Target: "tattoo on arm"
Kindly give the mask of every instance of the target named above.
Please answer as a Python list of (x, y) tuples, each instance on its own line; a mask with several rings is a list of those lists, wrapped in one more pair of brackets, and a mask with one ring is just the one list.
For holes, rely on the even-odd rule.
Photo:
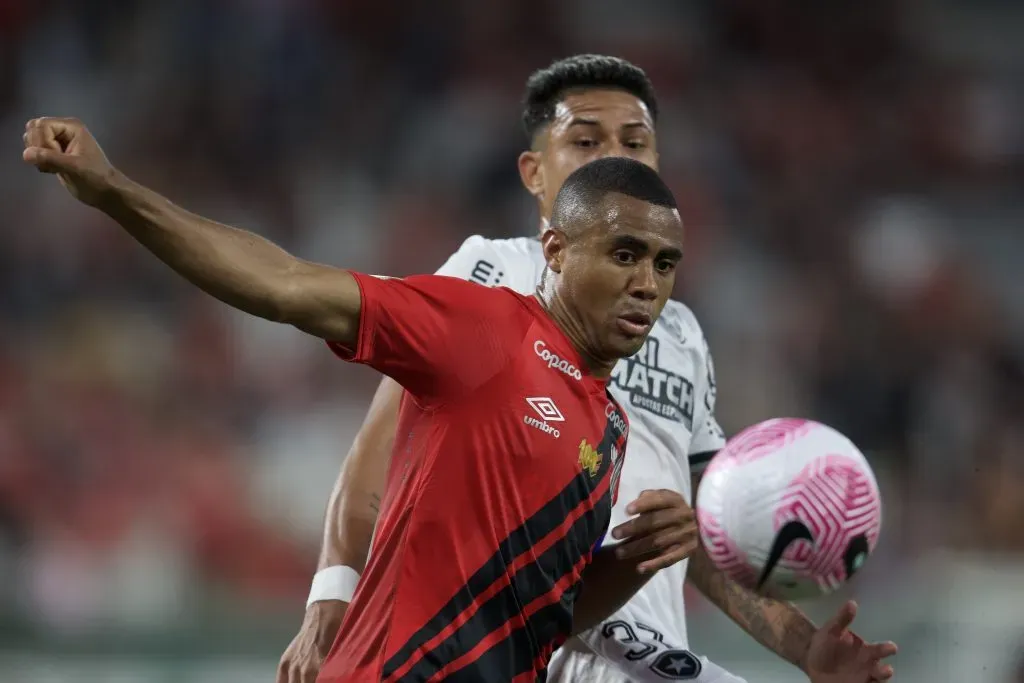
[(370, 507), (375, 514), (379, 515), (381, 503), (381, 497), (378, 493), (374, 493), (370, 495), (372, 499), (370, 503)]
[(698, 549), (691, 561), (688, 577), (701, 592), (739, 626), (764, 646), (795, 666), (801, 667), (816, 627), (800, 610), (790, 603), (782, 602), (754, 594), (735, 583), (715, 568), (702, 549)]
[(722, 577), (728, 608), (726, 613), (758, 641), (794, 665), (800, 665), (815, 631), (814, 626), (793, 605), (758, 596)]

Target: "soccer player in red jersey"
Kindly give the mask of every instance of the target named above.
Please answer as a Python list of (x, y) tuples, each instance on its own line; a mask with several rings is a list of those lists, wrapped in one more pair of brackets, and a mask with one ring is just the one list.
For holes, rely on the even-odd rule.
[[(607, 157), (582, 166), (563, 183), (542, 242), (548, 270), (535, 298), (433, 274), (400, 279), (375, 277), (302, 261), (258, 236), (193, 215), (116, 171), (83, 125), (74, 119), (31, 120), (26, 129), (24, 160), (44, 172), (55, 173), (76, 199), (102, 210), (172, 268), (208, 293), (248, 313), (291, 325), (326, 340), (342, 358), (371, 365), (405, 386), (386, 495), (371, 557), (321, 675), (323, 681), (543, 681), (549, 655), (571, 632), (577, 599), (587, 615), (610, 613), (632, 595), (645, 578), (613, 552), (593, 556), (607, 527), (628, 431), (625, 415), (605, 389), (614, 362), (637, 353), (670, 294), (682, 248), (682, 228), (672, 195), (653, 169), (635, 160)], [(642, 566), (653, 570), (686, 556), (695, 546), (688, 517), (663, 509), (648, 516), (647, 535), (627, 545), (635, 552), (660, 555)]]
[[(682, 590), (683, 577), (754, 639), (786, 661), (797, 666), (815, 683), (864, 682), (857, 672), (869, 664), (865, 654), (879, 651), (845, 627), (849, 604), (831, 621), (818, 627), (792, 603), (766, 599), (742, 588), (724, 576), (698, 547), (688, 566), (682, 562), (658, 573), (619, 610), (596, 623), (587, 619), (585, 599), (578, 602), (573, 625), (593, 624), (553, 655), (548, 678), (564, 683), (620, 683), (685, 678), (692, 681), (741, 682), (714, 663), (689, 651)], [(532, 73), (526, 84), (521, 115), (528, 145), (517, 158), (523, 185), (537, 201), (539, 228), (535, 238), (487, 239), (473, 234), (436, 272), (491, 286), (506, 286), (522, 293), (531, 293), (547, 267), (540, 240), (549, 223), (555, 199), (564, 180), (579, 167), (598, 158), (623, 155), (658, 169), (657, 123), (659, 106), (652, 84), (640, 68), (622, 59), (605, 55), (581, 54), (564, 58)], [(669, 302), (644, 345), (654, 354), (641, 353), (616, 365), (610, 385), (631, 419), (629, 459), (623, 470), (618, 516), (633, 502), (635, 490), (646, 489), (635, 499), (645, 505), (655, 499), (688, 501), (701, 471), (724, 439), (715, 419), (711, 357), (699, 325), (680, 302)], [(333, 644), (368, 557), (386, 481), (403, 387), (384, 377), (348, 453), (327, 507), (321, 555), (300, 629), (280, 658), (277, 683), (313, 683)], [(669, 382), (694, 387), (697, 420), (658, 410), (670, 396)], [(892, 676), (879, 661), (878, 680)], [(685, 391), (676, 404), (686, 413)], [(587, 592), (595, 582), (588, 576)]]

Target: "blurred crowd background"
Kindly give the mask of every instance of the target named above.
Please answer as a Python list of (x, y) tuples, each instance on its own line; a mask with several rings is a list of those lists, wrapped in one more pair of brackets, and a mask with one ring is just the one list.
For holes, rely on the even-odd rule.
[[(197, 212), (255, 230), (309, 259), (391, 275), (431, 272), (469, 235), (524, 236), (537, 229), (535, 208), (518, 181), (519, 100), (529, 72), (575, 52), (600, 52), (626, 57), (647, 70), (662, 102), (659, 142), (664, 172), (682, 203), (689, 244), (678, 295), (695, 309), (708, 334), (719, 377), (718, 417), (728, 433), (773, 415), (813, 416), (846, 432), (868, 453), (882, 483), (887, 513), (881, 547), (849, 594), (861, 600), (863, 634), (899, 641), (898, 678), (904, 681), (1024, 682), (1024, 278), (1024, 4), (1010, 0), (632, 0), (470, 0), (375, 2), (308, 0), (0, 0), (0, 679), (7, 681), (271, 681), (277, 658), (301, 620), (327, 494), (377, 381), (372, 372), (339, 363), (320, 343), (293, 330), (237, 315), (180, 280), (102, 217), (73, 203), (55, 181), (20, 165), (22, 124), (37, 115), (78, 116), (88, 124), (119, 168)], [(696, 646), (755, 683), (802, 680), (694, 597), (690, 628)], [(822, 619), (836, 600), (806, 605)]]

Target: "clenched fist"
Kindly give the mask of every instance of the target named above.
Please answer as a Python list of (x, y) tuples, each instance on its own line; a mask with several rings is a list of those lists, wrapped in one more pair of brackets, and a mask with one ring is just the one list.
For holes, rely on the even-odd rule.
[(92, 206), (98, 206), (112, 186), (117, 172), (107, 159), (99, 145), (84, 125), (76, 119), (43, 117), (31, 120), (26, 125), (26, 131), (23, 136), (24, 144), (23, 160), (42, 172), (56, 174), (66, 189), (78, 200)]

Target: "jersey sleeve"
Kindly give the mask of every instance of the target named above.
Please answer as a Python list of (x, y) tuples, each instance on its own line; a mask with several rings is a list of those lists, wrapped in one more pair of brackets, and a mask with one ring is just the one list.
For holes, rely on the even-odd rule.
[(701, 385), (703, 395), (698, 404), (694, 424), (694, 429), (689, 451), (689, 462), (691, 474), (698, 475), (702, 474), (715, 453), (725, 445), (726, 439), (715, 415), (715, 408), (717, 389), (713, 360), (705, 339), (705, 367), (704, 380)]
[(479, 235), (473, 235), (466, 239), (457, 251), (437, 270), (435, 274), (458, 278), (489, 287), (508, 286), (511, 279), (511, 274), (505, 260), (495, 247), (493, 243)]
[(505, 367), (512, 357), (511, 340), (522, 337), (516, 330), (525, 310), (514, 294), (506, 290), (492, 289), (454, 278), (435, 275), (390, 278), (354, 273), (361, 295), (361, 311), (358, 337), (354, 349), (336, 342), (327, 342), (332, 351), (344, 360), (368, 365), (399, 382), (420, 403), (441, 402), (479, 386)]

